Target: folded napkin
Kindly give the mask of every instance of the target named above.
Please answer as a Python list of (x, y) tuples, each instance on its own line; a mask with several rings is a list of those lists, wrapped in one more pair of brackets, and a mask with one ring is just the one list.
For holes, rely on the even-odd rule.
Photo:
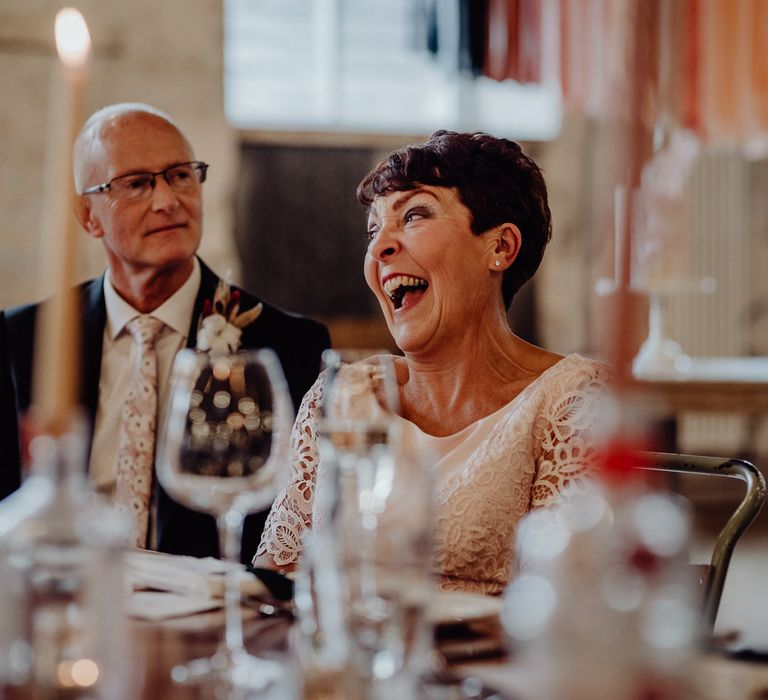
[(205, 558), (171, 555), (143, 550), (130, 550), (124, 554), (124, 570), (127, 583), (131, 591), (151, 590), (172, 592), (179, 595), (207, 599), (224, 597), (224, 573), (233, 569), (237, 572), (241, 593), (247, 596), (268, 595), (268, 590), (254, 575), (246, 571), (244, 566), (209, 557)]

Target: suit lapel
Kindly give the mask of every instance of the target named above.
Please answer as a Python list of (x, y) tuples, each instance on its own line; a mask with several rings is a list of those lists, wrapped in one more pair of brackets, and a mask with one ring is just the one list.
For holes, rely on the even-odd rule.
[(197, 339), (198, 320), (202, 312), (205, 300), (213, 301), (214, 296), (219, 280), (218, 276), (201, 260), (198, 258), (201, 270), (201, 278), (200, 287), (195, 302), (192, 316), (187, 336), (187, 348), (196, 348)]
[(106, 309), (103, 290), (103, 275), (87, 284), (83, 288), (81, 296), (82, 339), (81, 364), (81, 391), (80, 400), (87, 412), (91, 430), (93, 430), (99, 397), (99, 386), (104, 328), (106, 321)]

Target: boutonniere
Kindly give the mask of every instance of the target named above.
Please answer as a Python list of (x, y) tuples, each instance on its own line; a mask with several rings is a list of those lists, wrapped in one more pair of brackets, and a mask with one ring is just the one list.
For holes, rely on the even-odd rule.
[(234, 352), (239, 349), (242, 329), (257, 319), (263, 310), (263, 306), (261, 302), (252, 308), (241, 313), (239, 309), (240, 305), (240, 294), (238, 290), (232, 291), (227, 283), (221, 280), (218, 284), (213, 300), (205, 300), (198, 325), (197, 342), (197, 350), (214, 353), (227, 353)]

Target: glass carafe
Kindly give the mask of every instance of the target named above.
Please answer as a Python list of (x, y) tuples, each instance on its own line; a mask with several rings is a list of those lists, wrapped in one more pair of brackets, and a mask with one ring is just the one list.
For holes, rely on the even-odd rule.
[(0, 695), (39, 698), (102, 698), (117, 699), (131, 696), (128, 676), (135, 682), (139, 675), (130, 658), (130, 645), (123, 610), (122, 548), (127, 534), (127, 522), (109, 505), (93, 495), (86, 479), (86, 432), (80, 419), (61, 435), (37, 434), (29, 441), (30, 475), (19, 490), (0, 503), (0, 601), (4, 620), (0, 634)]

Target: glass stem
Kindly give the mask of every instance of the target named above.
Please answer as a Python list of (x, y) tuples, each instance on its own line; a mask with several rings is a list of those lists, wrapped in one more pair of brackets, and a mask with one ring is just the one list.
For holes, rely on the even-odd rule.
[[(239, 569), (233, 566), (227, 567), (224, 578), (225, 628), (223, 644), (228, 656), (244, 650), (241, 610), (241, 598)], [(217, 522), (221, 558), (228, 562), (239, 564), (243, 527), (243, 516), (236, 511), (231, 510), (218, 517)]]

